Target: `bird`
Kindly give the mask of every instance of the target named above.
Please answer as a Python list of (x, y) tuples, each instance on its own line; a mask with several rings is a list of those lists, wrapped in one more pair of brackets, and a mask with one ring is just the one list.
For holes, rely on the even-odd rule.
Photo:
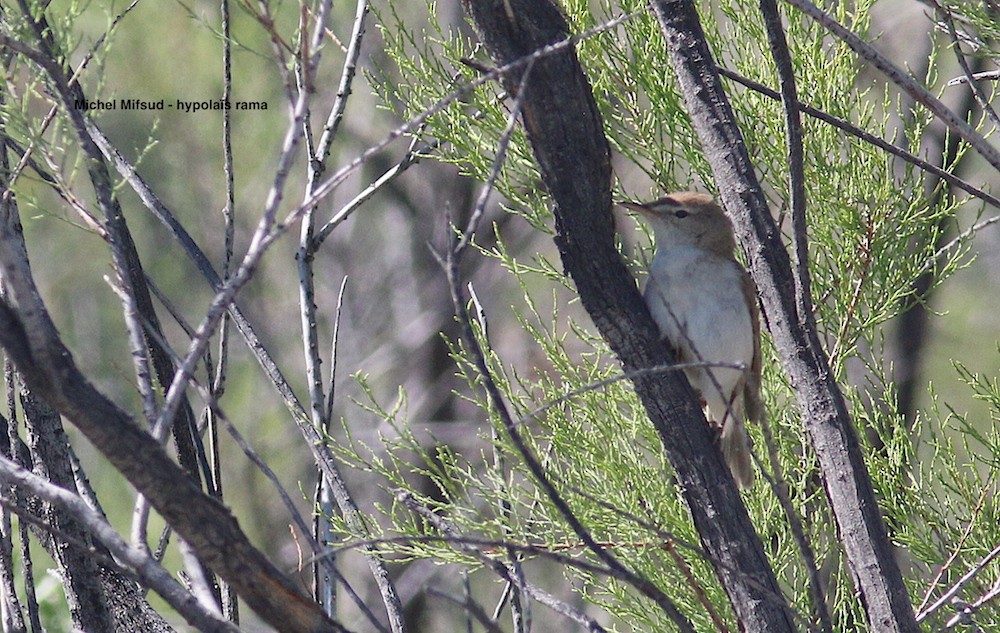
[(688, 381), (699, 396), (708, 421), (720, 431), (719, 444), (723, 458), (738, 485), (744, 489), (752, 486), (754, 477), (750, 442), (744, 420), (760, 422), (765, 414), (760, 394), (761, 376), (760, 323), (755, 285), (747, 271), (735, 258), (736, 243), (731, 221), (711, 196), (700, 192), (679, 191), (647, 203), (621, 202), (624, 207), (638, 212), (653, 230), (655, 249), (644, 291), (644, 298), (661, 336), (672, 347), (680, 363), (718, 363), (726, 366), (698, 366), (684, 369)]

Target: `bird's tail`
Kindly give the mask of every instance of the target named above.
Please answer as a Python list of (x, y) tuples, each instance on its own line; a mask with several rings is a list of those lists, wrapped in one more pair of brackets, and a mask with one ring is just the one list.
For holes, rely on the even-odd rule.
[(749, 437), (746, 431), (744, 423), (740, 416), (731, 416), (726, 420), (721, 434), (720, 443), (723, 456), (737, 484), (742, 488), (748, 488), (752, 486), (754, 479), (754, 471), (752, 463)]

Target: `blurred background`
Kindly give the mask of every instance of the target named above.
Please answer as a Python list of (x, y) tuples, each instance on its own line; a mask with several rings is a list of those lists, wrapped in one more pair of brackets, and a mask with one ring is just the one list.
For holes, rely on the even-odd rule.
[[(323, 356), (329, 358), (339, 290), (346, 277), (338, 346), (334, 434), (342, 438), (344, 425), (355, 441), (373, 446), (396, 431), (362, 405), (372, 399), (389, 409), (405, 391), (405, 417), (419, 436), (472, 456), (485, 448), (483, 412), (461, 395), (468, 390), (448, 352), (457, 331), (445, 278), (431, 251), (449, 238), (449, 218), (461, 224), (473, 207), (481, 185), (454, 165), (428, 157), (383, 188), (331, 234), (316, 258), (316, 299)], [(992, 227), (977, 235), (966, 267), (927, 297), (927, 303), (885, 326), (886, 362), (895, 366), (901, 398), (899, 410), (911, 419), (933, 403), (928, 384), (938, 399), (987, 430), (996, 423), (953, 366), (954, 361), (996, 380), (1000, 319), (1000, 230)], [(111, 398), (134, 412), (141, 411), (122, 328), (120, 304), (103, 276), (111, 274), (108, 249), (39, 181), (22, 194), (22, 219), (36, 274), (53, 317), (82, 370)], [(81, 79), (89, 98), (204, 101), (222, 97), (219, 3), (200, 0), (139, 2), (110, 33), (107, 51), (90, 64)], [(95, 120), (221, 269), (225, 196), (221, 113), (173, 111), (111, 111), (92, 113)], [(245, 3), (233, 2), (233, 98), (266, 103), (267, 110), (233, 111), (237, 258), (245, 251), (272, 182), (290, 111), (271, 39)], [(222, 405), (231, 420), (269, 462), (307, 515), (315, 479), (311, 456), (282, 403), (249, 352), (234, 337), (228, 387)], [(359, 70), (330, 166), (345, 165), (401, 124), (397, 104), (382, 103), (383, 82), (408, 82), (385, 52), (382, 18), (391, 11), (415, 34), (433, 39), (425, 3), (374, 1)], [(295, 259), (297, 226), (273, 247), (238, 302), (302, 400), (306, 398)], [(942, 98), (959, 111), (977, 115), (966, 86), (945, 87), (947, 80), (962, 74), (953, 57), (931, 55), (941, 37), (926, 5), (912, 0), (884, 0), (876, 4), (869, 38), (899, 65), (931, 77)], [(147, 272), (187, 322), (197, 324), (212, 296), (207, 283), (126, 185), (118, 190)], [(253, 541), (287, 569), (295, 569), (299, 555), (284, 508), (278, 505), (268, 482), (234, 445), (223, 441), (225, 496)], [(464, 278), (472, 283), (488, 317), (491, 340), (506, 364), (525, 374), (546, 370), (548, 361), (513, 316), (524, 292), (495, 260), (473, 256), (464, 260)], [(552, 238), (506, 210), (496, 195), (486, 209), (479, 245), (489, 249), (493, 225), (515, 257), (527, 260), (540, 253), (558, 262)], [(73, 17), (74, 60), (77, 64), (128, 3), (52, 0), (48, 13)], [(314, 80), (318, 103), (333, 103), (344, 53), (337, 44), (349, 40), (355, 6), (336, 1), (323, 61)], [(75, 444), (114, 524), (127, 525), (132, 502), (131, 488), (78, 437)], [(321, 224), (405, 155), (408, 142), (404, 137), (377, 154), (319, 207)], [(639, 198), (656, 196), (654, 183), (627, 161), (615, 158), (620, 187)], [(458, 0), (440, 0), (435, 6), (438, 23), (474, 39)], [(363, 507), (388, 501), (363, 472), (346, 469), (347, 482)], [(273, 2), (270, 6), (278, 33), (292, 33), (300, 17), (297, 2)], [(429, 563), (408, 567), (399, 585), (406, 600), (437, 570)], [(586, 314), (565, 288), (548, 288), (563, 316), (586, 323)], [(929, 161), (940, 163), (950, 141), (933, 125), (921, 143)], [(649, 242), (624, 213), (618, 218), (627, 249)], [(293, 168), (285, 211), (298, 204), (305, 169), (300, 160)], [(956, 170), (967, 181), (982, 184), (984, 172), (971, 156)], [(861, 75), (874, 100), (881, 102), (883, 79), (875, 71)], [(187, 348), (181, 327), (163, 318), (175, 350)], [(982, 206), (969, 204), (960, 214), (960, 228), (979, 220)], [(906, 117), (909, 105), (902, 98), (890, 118)], [(860, 361), (850, 378), (862, 384), (866, 374)], [(409, 605), (415, 622), (422, 619), (419, 600)], [(72, 184), (83, 184), (86, 174), (75, 172)], [(356, 375), (372, 389), (366, 395)], [(435, 630), (429, 618), (421, 630)]]

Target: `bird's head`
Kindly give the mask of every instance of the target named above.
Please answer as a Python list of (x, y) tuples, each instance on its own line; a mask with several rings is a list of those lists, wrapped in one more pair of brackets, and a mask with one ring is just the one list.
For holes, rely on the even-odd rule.
[(683, 246), (693, 246), (730, 258), (736, 245), (731, 223), (722, 209), (710, 195), (697, 192), (684, 191), (669, 194), (646, 204), (626, 201), (619, 203), (624, 207), (639, 212), (647, 221), (653, 230), (658, 248), (669, 248)]

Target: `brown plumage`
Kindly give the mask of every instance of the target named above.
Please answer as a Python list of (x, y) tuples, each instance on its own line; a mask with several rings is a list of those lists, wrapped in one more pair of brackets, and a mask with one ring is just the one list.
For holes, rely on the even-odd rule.
[[(749, 275), (734, 257), (736, 242), (729, 219), (710, 195), (694, 192), (677, 192), (648, 203), (624, 203), (625, 207), (641, 212), (655, 232), (656, 252), (651, 264), (644, 296), (662, 336), (668, 340), (683, 363), (709, 363), (709, 366), (685, 369), (688, 380), (701, 397), (707, 419), (721, 428), (720, 445), (725, 460), (737, 482), (745, 488), (752, 484), (754, 474), (744, 420), (760, 421), (764, 414), (760, 393), (761, 373), (760, 328), (755, 286)], [(743, 365), (740, 369), (710, 364)]]

